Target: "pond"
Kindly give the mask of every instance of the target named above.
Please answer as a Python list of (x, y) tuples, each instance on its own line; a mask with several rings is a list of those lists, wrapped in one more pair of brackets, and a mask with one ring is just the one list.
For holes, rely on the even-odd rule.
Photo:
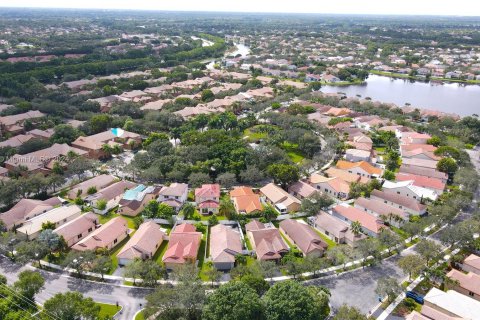
[(429, 83), (414, 81), (406, 79), (395, 79), (387, 77), (375, 75), (370, 75), (365, 84), (361, 85), (354, 85), (342, 87), (326, 85), (322, 87), (321, 91), (325, 93), (335, 93), (340, 92), (344, 93), (349, 97), (354, 97), (359, 95), (363, 98), (369, 97), (373, 100), (389, 103), (394, 103), (400, 106), (404, 106), (407, 102), (413, 107), (421, 108), (451, 113), (455, 113), (461, 116), (465, 116), (475, 114), (480, 114), (480, 85), (466, 85), (455, 83)]

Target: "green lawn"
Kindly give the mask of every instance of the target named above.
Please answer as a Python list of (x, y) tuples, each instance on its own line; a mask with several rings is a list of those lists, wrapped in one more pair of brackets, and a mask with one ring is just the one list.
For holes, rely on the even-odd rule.
[(287, 154), (293, 162), (298, 163), (300, 163), (305, 158), (298, 149), (298, 147), (296, 144), (292, 144), (287, 142), (284, 142), (281, 147), (281, 148), (287, 152)]
[(136, 313), (138, 314), (136, 315), (134, 320), (144, 320), (145, 318), (143, 314), (143, 312), (138, 312), (140, 313)]
[(267, 138), (268, 134), (264, 132), (254, 132), (250, 129), (245, 129), (243, 136), (245, 137), (249, 137), (246, 139), (250, 142), (258, 141), (258, 140)]
[(280, 233), (280, 234), (283, 239), (290, 248), (296, 248), (296, 246), (289, 241), (285, 235), (281, 232)]
[(163, 256), (167, 249), (168, 245), (168, 241), (163, 241), (160, 246), (159, 248), (153, 257), (153, 260), (157, 262), (158, 264), (162, 264), (162, 260)]
[(252, 250), (252, 246), (248, 237), (245, 235), (244, 240), (245, 238), (245, 243), (248, 250)]
[(207, 264), (205, 263), (204, 262), (205, 258), (206, 246), (206, 237), (205, 234), (202, 238), (199, 249), (198, 254), (198, 259), (199, 263), (198, 264), (200, 271), (200, 278), (204, 281), (208, 281), (208, 279), (205, 274), (205, 271), (208, 270)]
[(394, 226), (390, 226), (391, 230), (398, 234), (401, 238), (405, 240), (405, 239), (409, 238), (409, 235), (404, 231)]
[(116, 217), (121, 217), (127, 221), (128, 228), (133, 229), (135, 229), (134, 217), (126, 216), (115, 213), (112, 212), (112, 211), (105, 215), (96, 215), (99, 216), (99, 221), (102, 225), (103, 224)]
[(114, 247), (111, 251), (110, 256), (112, 260), (112, 267), (109, 271), (108, 274), (112, 274), (118, 267), (118, 262), (117, 255), (123, 247), (126, 244), (133, 234), (132, 232), (130, 235)]
[(323, 240), (327, 243), (329, 249), (334, 247), (337, 246), (337, 243), (319, 231), (314, 228), (313, 229), (322, 239)]
[(117, 309), (117, 306), (112, 304), (108, 304), (100, 303), (96, 302), (96, 304), (100, 306), (101, 310), (100, 309), (99, 317), (100, 319), (109, 318), (109, 319), (114, 317), (113, 316), (120, 310), (120, 305)]

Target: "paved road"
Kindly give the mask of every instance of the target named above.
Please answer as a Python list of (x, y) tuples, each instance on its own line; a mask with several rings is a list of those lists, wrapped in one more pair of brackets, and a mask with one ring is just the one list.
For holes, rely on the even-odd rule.
[(324, 278), (311, 280), (306, 283), (312, 285), (322, 285), (330, 289), (332, 295), (330, 301), (334, 311), (343, 304), (357, 307), (362, 312), (366, 314), (374, 307), (378, 304), (378, 296), (374, 293), (378, 279), (389, 276), (397, 279), (401, 282), (406, 276), (396, 264), (399, 257), (395, 256), (383, 261), (382, 263), (372, 267), (367, 267), (363, 269), (359, 269), (336, 276), (336, 275)]
[[(42, 303), (50, 298), (57, 293), (63, 293), (69, 291), (76, 291), (80, 292), (86, 296), (91, 298), (98, 302), (113, 304), (117, 302), (123, 307), (122, 314), (118, 315), (117, 319), (125, 320), (129, 320), (133, 319), (134, 314), (141, 309), (140, 304), (146, 305), (145, 297), (152, 289), (138, 288), (131, 288), (122, 286), (118, 284), (108, 283), (97, 283), (51, 272), (40, 271), (45, 280), (45, 289), (40, 292), (36, 297), (37, 302)], [(23, 270), (28, 269), (28, 267), (20, 267), (3, 257), (0, 257), (0, 273), (6, 276), (9, 284), (12, 284), (17, 278), (18, 273)]]

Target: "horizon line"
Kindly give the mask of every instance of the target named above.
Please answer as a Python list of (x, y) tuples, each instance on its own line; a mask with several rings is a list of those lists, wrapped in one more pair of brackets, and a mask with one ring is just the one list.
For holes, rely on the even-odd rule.
[(74, 10), (97, 11), (123, 11), (146, 12), (153, 12), (176, 13), (184, 12), (191, 13), (216, 13), (239, 14), (276, 14), (299, 15), (329, 15), (352, 16), (376, 16), (399, 17), (451, 17), (474, 18), (480, 18), (480, 15), (463, 15), (433, 14), (424, 13), (412, 14), (408, 14), (404, 13), (400, 14), (388, 13), (346, 13), (324, 12), (294, 12), (272, 11), (245, 11), (201, 10), (185, 10), (179, 9), (175, 10), (157, 9), (148, 9), (144, 8), (140, 9), (132, 8), (96, 8), (88, 7), (90, 8), (78, 7), (41, 7), (19, 6), (2, 6), (0, 3), (0, 11), (3, 9), (25, 9), (48, 10)]

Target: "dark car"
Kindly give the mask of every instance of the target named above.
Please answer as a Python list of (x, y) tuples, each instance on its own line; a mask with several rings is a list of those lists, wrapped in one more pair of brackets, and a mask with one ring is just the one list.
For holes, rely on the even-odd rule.
[(423, 305), (424, 303), (424, 297), (421, 295), (415, 292), (411, 291), (407, 291), (406, 293), (406, 297), (409, 298), (413, 299), (416, 302)]

